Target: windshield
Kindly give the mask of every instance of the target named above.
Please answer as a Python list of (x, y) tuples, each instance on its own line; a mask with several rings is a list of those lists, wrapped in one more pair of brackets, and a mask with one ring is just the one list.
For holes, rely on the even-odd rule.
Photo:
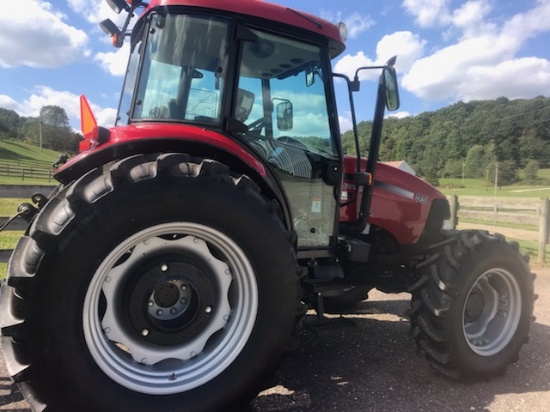
[[(204, 123), (220, 123), (223, 80), (227, 69), (228, 43), (228, 23), (224, 20), (208, 17), (184, 15), (163, 15), (153, 15), (146, 43), (142, 46), (140, 42), (132, 55), (134, 60), (136, 53), (145, 53), (142, 60), (143, 64), (139, 74), (137, 91), (130, 119), (137, 120), (168, 119), (178, 121), (194, 121)], [(130, 78), (132, 68), (130, 64), (128, 73)]]

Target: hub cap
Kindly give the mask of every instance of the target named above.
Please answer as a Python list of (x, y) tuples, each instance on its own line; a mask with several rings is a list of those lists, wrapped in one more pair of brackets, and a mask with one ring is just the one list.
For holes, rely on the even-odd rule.
[(463, 312), (464, 334), (471, 349), (476, 353), (482, 356), (491, 356), (500, 352), (511, 340), (516, 332), (519, 323), (521, 312), (521, 292), (517, 281), (511, 273), (503, 269), (491, 269), (480, 276), (469, 292)]
[(172, 223), (151, 227), (133, 235), (118, 245), (104, 260), (92, 278), (84, 301), (83, 324), (85, 339), (93, 359), (109, 377), (126, 388), (146, 394), (176, 394), (195, 388), (213, 379), (222, 372), (235, 360), (247, 341), (253, 328), (257, 313), (258, 295), (255, 274), (246, 255), (235, 242), (219, 231), (207, 226), (191, 223)]

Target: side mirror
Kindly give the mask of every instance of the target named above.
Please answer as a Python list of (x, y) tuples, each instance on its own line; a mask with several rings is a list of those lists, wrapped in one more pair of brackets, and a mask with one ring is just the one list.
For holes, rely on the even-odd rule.
[(255, 94), (251, 92), (240, 88), (239, 87), (237, 95), (236, 109), (235, 118), (241, 122), (245, 122), (248, 118), (252, 110), (255, 98)]
[(313, 68), (311, 67), (307, 67), (305, 72), (306, 78), (306, 85), (307, 87), (311, 87), (315, 82), (315, 72)]
[(383, 85), (385, 93), (385, 98), (386, 106), (389, 111), (394, 111), (398, 109), (400, 105), (400, 101), (399, 97), (397, 77), (394, 67), (386, 66), (383, 71), (382, 76)]
[(124, 0), (106, 0), (107, 3), (115, 13), (119, 14), (122, 10), (126, 10), (128, 12), (130, 11), (130, 7), (126, 1)]
[(293, 129), (293, 104), (289, 101), (283, 101), (277, 105), (277, 126), (280, 131), (287, 131)]
[(122, 47), (124, 36), (120, 29), (116, 25), (114, 22), (109, 19), (106, 19), (102, 21), (101, 20), (100, 25), (101, 29), (108, 35), (111, 37), (113, 46), (118, 48)]

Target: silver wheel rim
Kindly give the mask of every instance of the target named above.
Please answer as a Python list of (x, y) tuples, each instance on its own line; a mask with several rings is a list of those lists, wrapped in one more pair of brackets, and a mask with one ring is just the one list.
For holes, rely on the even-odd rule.
[[(91, 355), (102, 371), (117, 383), (131, 390), (146, 394), (164, 395), (181, 393), (203, 385), (222, 373), (237, 357), (250, 337), (257, 316), (258, 296), (256, 278), (252, 266), (243, 250), (232, 240), (220, 231), (201, 224), (179, 222), (159, 225), (142, 230), (123, 241), (105, 258), (91, 279), (83, 307), (83, 325), (85, 340)], [(120, 303), (123, 290), (130, 280), (136, 278), (142, 264), (159, 257), (162, 262), (158, 266), (158, 272), (166, 275), (152, 275), (157, 266), (142, 279), (154, 279), (152, 290), (141, 311), (140, 321), (152, 323), (153, 328), (132, 328), (129, 319), (127, 307)], [(209, 303), (202, 306), (204, 300), (199, 293), (201, 288), (189, 280), (186, 273), (172, 273), (171, 267), (182, 267), (169, 259), (162, 260), (162, 256), (191, 256), (208, 275), (195, 275), (196, 282), (209, 285), (203, 289), (208, 292)], [(162, 337), (165, 325), (176, 325), (169, 333), (188, 333), (184, 342), (167, 344), (151, 341), (153, 336)], [(194, 323), (193, 333), (177, 322), (185, 317), (190, 322), (202, 322), (199, 329)], [(192, 296), (195, 292), (193, 314), (187, 303)]]
[(495, 268), (485, 272), (479, 277), (470, 290), (464, 307), (463, 314), (464, 335), (469, 346), (476, 354), (483, 356), (491, 356), (500, 352), (507, 346), (514, 336), (520, 321), (522, 301), (519, 284), (511, 272), (500, 268)]

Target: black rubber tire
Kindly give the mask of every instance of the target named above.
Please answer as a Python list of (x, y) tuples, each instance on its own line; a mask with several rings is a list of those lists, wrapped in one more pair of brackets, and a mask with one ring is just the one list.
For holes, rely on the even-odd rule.
[[(165, 154), (157, 156), (134, 156), (92, 171), (55, 195), (38, 215), (27, 234), (17, 244), (8, 267), (8, 279), (1, 292), (0, 322), (4, 356), (8, 370), (35, 411), (203, 411), (236, 410), (253, 398), (262, 388), (263, 379), (276, 367), (289, 342), (296, 321), (298, 302), (298, 268), (291, 237), (279, 219), (277, 207), (260, 196), (257, 186), (244, 176), (232, 176), (227, 167), (213, 161), (192, 159), (183, 154)], [(133, 305), (153, 290), (155, 305), (166, 305), (171, 291), (162, 282), (191, 285), (198, 307), (212, 295), (215, 303), (228, 301), (231, 315), (213, 315), (221, 328), (208, 330), (194, 319), (205, 319), (213, 307), (196, 311), (193, 318), (175, 326), (158, 319), (145, 308)], [(196, 348), (194, 335), (206, 336), (202, 352), (191, 354), (188, 360), (163, 359), (164, 353), (183, 345)], [(103, 323), (112, 311), (119, 334), (128, 340), (128, 347), (114, 346)], [(192, 278), (193, 269), (186, 267), (167, 280), (156, 274), (166, 262), (196, 267), (205, 272)], [(152, 366), (131, 360), (134, 340), (141, 344), (139, 351), (162, 358), (162, 362)], [(152, 237), (127, 249), (124, 255), (109, 263), (113, 250), (122, 250), (140, 232)], [(147, 341), (142, 341), (134, 325), (146, 320), (153, 325)], [(151, 243), (160, 244), (142, 256), (135, 251)], [(207, 245), (199, 251), (190, 246), (180, 246), (187, 240)], [(188, 389), (173, 389), (171, 382), (191, 382)], [(105, 284), (113, 274), (118, 289), (110, 290)], [(126, 369), (136, 372), (134, 383), (125, 373)], [(242, 307), (235, 297), (246, 299), (250, 306)], [(219, 280), (225, 267), (230, 280)], [(174, 311), (188, 311), (172, 301)], [(89, 326), (99, 319), (99, 333)], [(243, 260), (242, 267), (233, 264), (232, 258)], [(140, 390), (150, 384), (159, 386), (159, 393), (153, 388)], [(157, 299), (157, 292), (166, 292), (165, 300)], [(165, 374), (161, 381), (150, 370)], [(105, 266), (109, 276), (98, 278)], [(207, 380), (196, 387), (194, 380), (199, 378)], [(209, 369), (209, 359), (220, 363)], [(172, 364), (180, 368), (170, 376)], [(89, 339), (90, 335), (100, 343), (95, 346)], [(106, 366), (97, 361), (104, 354)], [(198, 330), (187, 334), (190, 325)], [(248, 290), (257, 300), (245, 296)], [(143, 269), (150, 264), (154, 273)], [(99, 292), (92, 289), (99, 282)], [(240, 318), (243, 326), (235, 326)], [(119, 364), (108, 363), (115, 358)]]
[(358, 306), (360, 302), (368, 299), (368, 292), (373, 288), (369, 285), (357, 285), (345, 290), (343, 294), (334, 296), (329, 296), (324, 298), (324, 304), (326, 312), (333, 312), (338, 313), (351, 310)]
[(433, 248), (433, 254), (417, 267), (421, 278), (411, 287), (412, 299), (410, 313), (411, 331), (420, 351), (424, 353), (433, 368), (453, 379), (468, 382), (484, 380), (504, 374), (508, 366), (519, 359), (519, 352), (523, 344), (527, 342), (534, 304), (534, 275), (530, 271), (525, 259), (520, 255), (517, 242), (506, 242), (504, 236), (498, 234), (492, 235), (483, 231), (464, 231), (451, 233), (445, 242)]

